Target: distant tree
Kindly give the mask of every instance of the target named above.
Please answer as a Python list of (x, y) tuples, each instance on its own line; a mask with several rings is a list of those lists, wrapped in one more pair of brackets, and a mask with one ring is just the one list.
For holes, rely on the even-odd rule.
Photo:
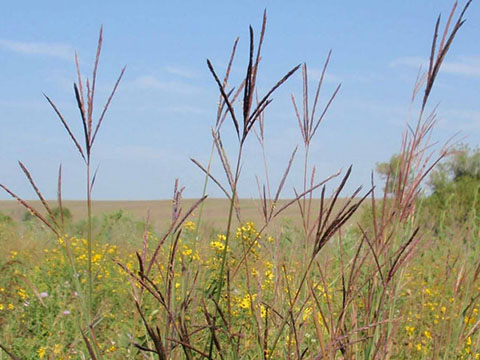
[[(381, 178), (385, 182), (384, 189), (388, 195), (395, 195), (395, 187), (397, 186), (401, 163), (400, 162), (401, 157), (397, 154), (393, 154), (388, 162), (384, 162), (376, 163), (376, 172)], [(359, 223), (363, 231), (370, 235), (373, 230), (372, 226), (373, 220), (372, 204), (365, 204), (362, 209), (361, 215), (359, 219)], [(378, 215), (380, 213), (383, 206), (383, 200), (377, 199), (375, 207)], [(391, 201), (391, 199), (387, 199), (387, 201)]]
[(432, 173), (431, 186), (434, 192), (442, 191), (443, 187), (450, 183), (457, 183), (465, 179), (480, 180), (480, 150), (479, 148), (472, 150), (468, 145), (461, 145), (447, 161), (439, 165), (436, 170)]
[(462, 224), (469, 220), (472, 215), (480, 214), (480, 201), (479, 197), (480, 187), (480, 149), (473, 149), (463, 144), (458, 150), (453, 153), (448, 159), (437, 167), (432, 174), (430, 181), (430, 185), (432, 192), (425, 203), (425, 210), (432, 215), (438, 216), (443, 213), (450, 222)]
[(400, 162), (401, 157), (397, 154), (393, 154), (388, 162), (382, 162), (376, 164), (376, 171), (385, 182), (384, 190), (389, 194), (395, 194), (395, 187), (398, 181), (399, 171), (401, 163)]
[[(446, 219), (448, 227), (454, 223), (463, 224), (475, 215), (480, 219), (480, 148), (472, 149), (466, 145), (461, 145), (447, 158), (432, 171), (429, 182), (430, 195), (425, 200), (422, 207), (422, 218), (431, 223), (439, 223), (439, 219)], [(401, 166), (401, 157), (397, 153), (391, 157), (389, 161), (376, 164), (376, 171), (385, 182), (385, 190), (389, 195), (394, 195)]]

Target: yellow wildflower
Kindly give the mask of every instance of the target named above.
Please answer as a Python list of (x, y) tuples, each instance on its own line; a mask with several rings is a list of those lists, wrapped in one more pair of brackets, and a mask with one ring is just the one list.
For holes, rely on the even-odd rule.
[(28, 296), (25, 290), (21, 288), (17, 291), (17, 293), (21, 300), (25, 300)]
[(302, 318), (304, 322), (310, 317), (312, 310), (312, 308), (310, 307), (306, 307), (304, 310)]
[(182, 246), (183, 248), (182, 255), (185, 256), (189, 256), (191, 255), (193, 251), (188, 246), (184, 245)]
[[(212, 241), (210, 244), (211, 247), (220, 252), (224, 251), (225, 247), (225, 244), (223, 242), (217, 241)], [(228, 249), (227, 250), (228, 252)]]
[(45, 356), (46, 352), (46, 348), (42, 346), (37, 350), (37, 353), (40, 359), (41, 359)]
[(415, 331), (415, 327), (411, 326), (408, 326), (408, 324), (405, 328), (406, 331), (409, 336), (413, 335), (414, 331)]
[[(93, 262), (91, 263), (97, 263), (102, 259), (102, 255), (100, 254), (93, 254), (91, 261)], [(93, 253), (93, 251), (91, 252)]]
[[(240, 308), (245, 309), (250, 309), (251, 303), (251, 299), (249, 294), (246, 294), (240, 302), (239, 305)], [(254, 294), (251, 296), (252, 298), (253, 301), (256, 297), (256, 294)]]
[(187, 221), (183, 226), (185, 230), (187, 230), (191, 231), (195, 230), (196, 226), (194, 222), (192, 221)]
[(265, 318), (266, 314), (266, 309), (264, 305), (261, 305), (260, 308), (260, 312), (261, 318)]

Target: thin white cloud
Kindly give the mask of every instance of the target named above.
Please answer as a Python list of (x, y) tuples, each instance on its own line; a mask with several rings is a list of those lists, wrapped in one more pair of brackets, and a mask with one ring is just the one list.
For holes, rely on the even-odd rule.
[(480, 77), (480, 56), (472, 56), (468, 57), (464, 56), (458, 59), (458, 61), (448, 61), (444, 63), (442, 71), (446, 72), (446, 73), (462, 75), (469, 76)]
[[(321, 77), (322, 71), (322, 70), (314, 68), (308, 68), (307, 71), (308, 71), (308, 75), (309, 81), (313, 81), (318, 83)], [(329, 83), (333, 83), (337, 84), (342, 82), (342, 78), (329, 72), (327, 68), (327, 71), (324, 76), (324, 82)], [(301, 72), (296, 73), (300, 76), (301, 76)]]
[(165, 67), (165, 70), (169, 73), (173, 75), (176, 75), (185, 78), (189, 79), (193, 79), (198, 77), (198, 74), (193, 70), (188, 68), (175, 65), (170, 65)]
[(362, 83), (371, 83), (377, 81), (381, 81), (385, 78), (378, 73), (374, 73), (362, 74), (354, 73), (350, 76), (352, 81)]
[(479, 130), (480, 126), (480, 111), (473, 109), (449, 109), (441, 112), (440, 117), (440, 124), (443, 128), (452, 129), (463, 131)]
[(137, 77), (133, 82), (133, 85), (138, 88), (145, 89), (152, 89), (175, 93), (188, 94), (196, 93), (201, 90), (197, 87), (184, 82), (176, 81), (165, 81), (161, 80), (154, 76), (147, 75)]
[(26, 55), (40, 55), (61, 58), (61, 59), (72, 60), (74, 56), (74, 49), (70, 45), (58, 43), (27, 42), (13, 41), (12, 40), (0, 39), (0, 48), (9, 51)]
[(105, 146), (101, 147), (100, 151), (103, 158), (110, 159), (134, 160), (138, 160), (140, 159), (145, 161), (156, 160), (164, 161), (169, 159), (173, 156), (172, 152), (167, 150), (153, 147), (149, 146), (139, 145), (131, 145), (128, 144), (120, 146)]
[(167, 111), (180, 114), (204, 115), (208, 113), (206, 110), (201, 108), (190, 106), (184, 105), (186, 106), (176, 106), (164, 109)]
[(398, 58), (394, 60), (390, 63), (390, 67), (404, 66), (417, 68), (418, 69), (420, 67), (424, 68), (427, 64), (427, 60), (425, 58), (412, 56), (410, 57), (404, 57)]
[(9, 108), (14, 109), (18, 108), (36, 110), (36, 111), (45, 109), (45, 101), (43, 101), (43, 99), (38, 100), (28, 99), (16, 99), (14, 100), (10, 99), (8, 100), (0, 99), (0, 108), (4, 109)]
[[(455, 60), (445, 61), (442, 65), (441, 72), (448, 74), (475, 77), (480, 77), (480, 56), (458, 56)], [(414, 67), (418, 69), (420, 66), (424, 69), (426, 69), (428, 65), (427, 59), (420, 57), (404, 57), (393, 60), (389, 65), (393, 67), (400, 66)]]

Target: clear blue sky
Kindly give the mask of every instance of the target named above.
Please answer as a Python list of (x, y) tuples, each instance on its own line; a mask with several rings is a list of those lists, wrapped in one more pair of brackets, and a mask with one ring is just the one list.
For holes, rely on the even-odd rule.
[[(206, 67), (207, 57), (223, 71), (236, 35), (240, 36), (239, 55), (233, 69), (234, 80), (238, 80), (245, 68), (249, 24), (259, 31), (263, 10), (267, 8), (268, 20), (258, 91), (263, 92), (295, 64), (307, 62), (313, 80), (317, 76), (330, 48), (333, 52), (324, 95), (333, 90), (339, 81), (342, 87), (312, 146), (311, 158), (320, 177), (354, 164), (349, 190), (361, 184), (368, 186), (370, 174), (378, 161), (385, 161), (398, 150), (412, 88), (419, 66), (427, 59), (436, 17), (441, 12), (445, 21), (453, 1), (440, 0), (404, 1), (139, 1), (22, 1), (5, 4), (0, 16), (0, 181), (28, 199), (34, 196), (15, 161), (22, 160), (29, 168), (47, 197), (54, 198), (56, 193), (56, 173), (60, 161), (64, 168), (64, 198), (76, 199), (84, 197), (84, 173), (81, 160), (42, 94), (46, 93), (56, 102), (79, 135), (80, 119), (73, 100), (72, 84), (75, 78), (73, 55), (77, 49), (85, 75), (90, 74), (100, 24), (104, 24), (104, 43), (99, 71), (97, 104), (101, 104), (122, 67), (127, 64), (126, 73), (99, 135), (94, 154), (94, 165), (100, 165), (94, 197), (98, 199), (158, 199), (171, 197), (175, 176), (187, 187), (186, 197), (199, 197), (203, 174), (189, 161), (190, 156), (206, 163), (211, 145), (210, 128), (214, 122), (217, 99), (216, 87)], [(467, 20), (451, 50), (432, 96), (431, 105), (440, 104), (434, 140), (443, 141), (459, 130), (474, 147), (480, 141), (480, 104), (478, 94), (480, 82), (480, 5), (474, 1), (466, 16)], [(267, 149), (273, 185), (277, 184), (291, 151), (301, 140), (289, 94), (301, 95), (301, 78), (295, 75), (276, 95), (266, 114)], [(252, 137), (246, 152), (240, 193), (241, 197), (257, 197), (254, 175), (262, 177), (263, 171), (259, 148)], [(293, 185), (300, 189), (302, 155), (300, 151), (283, 197), (291, 197)], [(222, 195), (213, 185), (208, 189), (211, 196)], [(9, 198), (7, 194), (0, 193), (0, 200)], [(215, 174), (221, 174), (218, 164), (214, 168)]]

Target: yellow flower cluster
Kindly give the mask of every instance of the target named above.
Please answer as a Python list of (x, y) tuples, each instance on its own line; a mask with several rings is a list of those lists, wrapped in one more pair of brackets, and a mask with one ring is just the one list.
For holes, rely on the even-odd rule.
[[(217, 240), (215, 241), (211, 241), (210, 244), (211, 248), (220, 253), (223, 253), (225, 249), (226, 236), (222, 234), (218, 234), (220, 235), (217, 235)], [(227, 248), (227, 253), (229, 250), (229, 248)]]
[(194, 231), (196, 228), (196, 226), (194, 222), (192, 221), (188, 221), (184, 223), (183, 228), (188, 231)]

